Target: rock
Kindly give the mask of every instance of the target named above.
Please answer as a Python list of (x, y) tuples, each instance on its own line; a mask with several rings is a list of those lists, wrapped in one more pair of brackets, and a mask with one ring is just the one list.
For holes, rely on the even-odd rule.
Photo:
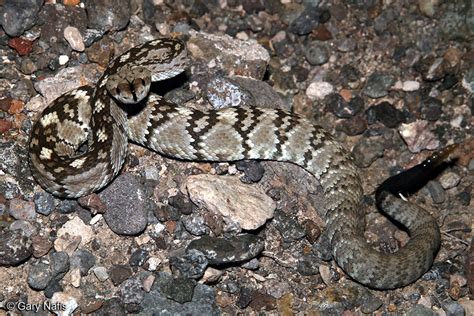
[(421, 101), (420, 106), (420, 117), (424, 120), (433, 121), (437, 121), (440, 117), (442, 113), (442, 102), (438, 99), (431, 97), (426, 97)]
[[(33, 42), (22, 38), (13, 38), (8, 41), (8, 45), (12, 48), (16, 50), (19, 56), (25, 56), (29, 54), (32, 50), (33, 46)], [(30, 73), (30, 74), (34, 72), (36, 68), (31, 60), (23, 59), (26, 60), (22, 62), (22, 64), (21, 68), (22, 72), (26, 74)]]
[(217, 35), (191, 31), (190, 33), (191, 37), (187, 43), (187, 47), (189, 52), (195, 59), (204, 61), (207, 65), (208, 61), (215, 60), (217, 69), (221, 69), (228, 75), (237, 75), (249, 77), (261, 80), (265, 74), (266, 66), (270, 58), (269, 53), (260, 45), (255, 40), (242, 41), (234, 39), (227, 35)]
[(345, 133), (346, 135), (353, 136), (362, 134), (367, 128), (367, 122), (365, 118), (361, 115), (357, 115), (349, 119), (344, 120), (337, 125), (336, 129)]
[(3, 3), (2, 11), (0, 15), (0, 24), (5, 31), (9, 36), (14, 37), (21, 35), (24, 31), (29, 29), (36, 24), (37, 17), (38, 13), (43, 5), (43, 0), (5, 0)]
[(363, 168), (369, 167), (375, 160), (383, 156), (384, 152), (384, 146), (380, 142), (373, 139), (367, 138), (361, 138), (357, 144), (356, 144), (352, 150), (352, 155), (354, 156), (355, 164), (360, 167)]
[[(56, 306), (61, 306), (60, 314), (63, 315), (72, 315), (75, 310), (78, 306), (78, 304), (75, 298), (66, 293), (62, 292), (55, 292), (51, 299), (51, 303), (55, 305)], [(59, 315), (59, 310), (58, 313)]]
[(129, 265), (132, 267), (139, 267), (143, 265), (148, 259), (149, 257), (149, 253), (147, 250), (140, 248), (133, 252), (129, 260)]
[(190, 249), (184, 256), (180, 257), (170, 257), (170, 264), (172, 269), (178, 271), (180, 276), (193, 279), (198, 279), (202, 277), (206, 268), (208, 264), (208, 260), (204, 254), (198, 250), (194, 249)]
[(392, 76), (380, 73), (372, 73), (369, 77), (363, 90), (364, 94), (371, 98), (380, 98), (386, 96), (388, 93), (389, 88), (393, 85), (394, 81)]
[(320, 99), (320, 100), (331, 94), (334, 90), (334, 89), (333, 85), (328, 82), (321, 81), (317, 81), (311, 83), (306, 90), (306, 95), (309, 99), (313, 100)]
[[(155, 282), (150, 292), (145, 294), (144, 298), (140, 305), (143, 311), (138, 315), (160, 314), (165, 310), (172, 315), (176, 314), (189, 315), (203, 315), (218, 316), (220, 313), (215, 301), (215, 297), (214, 290), (210, 287), (203, 284), (196, 284), (192, 293), (189, 293), (189, 289), (194, 281), (183, 279), (179, 282), (185, 284), (175, 288), (173, 285), (173, 280), (170, 275), (161, 272)], [(174, 299), (178, 299), (182, 301), (186, 299), (187, 303), (181, 304), (174, 300), (167, 297), (172, 295)]]
[(327, 47), (320, 42), (318, 41), (312, 41), (306, 48), (304, 53), (305, 53), (306, 60), (307, 60), (309, 64), (313, 65), (321, 65), (326, 63), (329, 59), (329, 53)]
[(34, 203), (15, 198), (11, 200), (10, 199), (10, 203), (9, 212), (12, 217), (16, 219), (29, 220), (33, 220), (36, 218), (36, 214), (35, 210)]
[(167, 279), (166, 281), (161, 283), (160, 288), (162, 293), (168, 298), (181, 304), (186, 302), (190, 302), (192, 300), (194, 287), (195, 287), (196, 283), (194, 280), (178, 277), (178, 278)]
[(397, 109), (391, 104), (385, 101), (370, 107), (366, 112), (368, 123), (372, 124), (376, 121), (378, 121), (390, 128), (396, 127), (401, 123), (405, 121), (405, 118), (402, 112)]
[(31, 238), (34, 251), (33, 249), (33, 255), (35, 258), (39, 258), (45, 256), (49, 251), (52, 247), (52, 243), (50, 242), (48, 238), (40, 235), (35, 235)]
[(94, 274), (100, 282), (102, 282), (106, 281), (109, 277), (108, 273), (106, 268), (102, 266), (98, 266), (93, 268), (93, 272)]
[(21, 263), (25, 261), (32, 255), (33, 251), (31, 240), (25, 236), (19, 231), (11, 231), (4, 229), (0, 229), (0, 266), (13, 266)]
[(246, 234), (228, 238), (221, 238), (206, 236), (204, 236), (199, 239), (194, 240), (188, 245), (187, 250), (188, 251), (195, 249), (203, 253), (207, 258), (210, 265), (219, 265), (250, 260), (258, 255), (264, 248), (263, 240), (259, 237), (254, 235)]
[(260, 181), (263, 176), (265, 171), (262, 165), (259, 161), (251, 160), (243, 160), (235, 162), (235, 165), (237, 169), (237, 170), (242, 171), (244, 172), (246, 179), (250, 180), (252, 182), (256, 182)]
[(435, 180), (433, 180), (428, 182), (426, 186), (435, 204), (439, 204), (444, 202), (446, 197), (445, 192), (443, 188), (439, 182)]
[(50, 270), (48, 265), (44, 263), (37, 263), (39, 264), (31, 265), (30, 267), (27, 280), (28, 284), (32, 289), (37, 290), (41, 290), (45, 289), (49, 282), (51, 281), (52, 277)]
[(283, 240), (288, 243), (301, 239), (305, 236), (305, 231), (301, 225), (294, 219), (290, 217), (286, 214), (280, 210), (276, 210), (274, 218), (272, 222), (275, 226), (282, 236)]
[(432, 316), (436, 315), (433, 310), (422, 305), (416, 304), (418, 305), (413, 306), (410, 310), (407, 311), (407, 316)]
[(404, 81), (402, 84), (402, 90), (406, 92), (411, 92), (419, 90), (420, 86), (420, 83), (416, 81)]
[(86, 276), (91, 268), (93, 267), (96, 261), (94, 255), (90, 252), (86, 250), (78, 249), (80, 250), (75, 251), (71, 257), (70, 262), (72, 268), (79, 268), (81, 276)]
[(124, 29), (127, 25), (129, 23), (132, 11), (130, 6), (130, 2), (125, 0), (116, 0), (112, 1), (102, 0), (88, 2), (85, 3), (85, 8), (88, 13), (88, 28), (100, 30), (104, 33), (108, 31), (116, 31)]
[(206, 222), (203, 216), (196, 214), (192, 214), (194, 215), (185, 216), (181, 219), (184, 226), (187, 231), (193, 235), (197, 236), (201, 236), (207, 234), (209, 234), (209, 229), (206, 224)]
[(325, 98), (325, 102), (329, 110), (335, 115), (339, 118), (350, 118), (359, 113), (363, 110), (364, 104), (362, 98), (358, 97), (355, 98), (349, 102), (346, 102), (343, 97), (339, 94), (334, 93)]
[(399, 132), (409, 149), (413, 153), (417, 153), (425, 149), (430, 150), (434, 150), (439, 148), (440, 143), (436, 136), (428, 129), (429, 124), (427, 121), (417, 120), (415, 122), (407, 124), (400, 124)]
[(54, 197), (50, 194), (46, 192), (41, 192), (39, 193), (35, 193), (33, 198), (35, 206), (35, 209), (37, 213), (47, 216), (51, 214), (55, 208), (55, 204)]
[(107, 211), (104, 215), (104, 219), (111, 230), (120, 235), (135, 235), (143, 231), (148, 225), (145, 189), (135, 176), (126, 173), (119, 176), (99, 194), (100, 199), (107, 205)]
[(261, 190), (251, 186), (243, 184), (237, 179), (232, 177), (207, 175), (196, 175), (188, 177), (185, 184), (191, 199), (196, 205), (201, 205), (212, 212), (220, 214), (227, 220), (238, 223), (242, 229), (251, 230), (257, 229), (264, 224), (268, 219), (272, 218), (276, 205), (274, 201)]
[(124, 281), (119, 287), (120, 295), (121, 299), (124, 304), (140, 304), (143, 299), (145, 293), (143, 289), (142, 290), (142, 285), (141, 281), (137, 278), (131, 278)]
[(235, 304), (240, 308), (243, 309), (247, 307), (251, 302), (253, 298), (254, 292), (250, 289), (245, 287), (243, 288), (242, 288), (240, 292), (239, 297)]
[(57, 242), (59, 238), (63, 237), (67, 240), (71, 240), (71, 237), (76, 237), (80, 238), (81, 245), (85, 245), (89, 243), (93, 239), (94, 235), (92, 228), (84, 223), (78, 216), (74, 216), (72, 219), (65, 223), (62, 227), (58, 229), (57, 234), (57, 238), (54, 244), (56, 249)]
[(296, 267), (296, 271), (300, 274), (304, 276), (318, 275), (319, 271), (319, 267), (321, 262), (317, 257), (312, 254), (307, 254), (300, 257), (298, 261)]
[(69, 26), (64, 29), (64, 36), (73, 50), (81, 52), (83, 52), (85, 49), (84, 41), (80, 32), (76, 27)]
[(319, 227), (314, 221), (310, 219), (306, 219), (303, 223), (303, 226), (305, 231), (305, 235), (308, 241), (312, 244), (316, 242), (319, 237), (321, 233), (321, 231)]
[(61, 200), (57, 207), (57, 211), (62, 214), (68, 214), (72, 213), (76, 211), (76, 209), (79, 209), (79, 206), (76, 200)]
[(447, 65), (445, 61), (442, 57), (436, 57), (431, 55), (417, 62), (414, 66), (415, 70), (419, 72), (422, 76), (425, 81), (437, 81), (444, 78), (446, 74)]
[(326, 11), (321, 11), (317, 6), (309, 5), (309, 4), (305, 6), (303, 11), (290, 23), (289, 28), (290, 31), (298, 35), (305, 35), (309, 33), (318, 26), (320, 22), (323, 18), (323, 15), (329, 13)]
[(266, 108), (286, 109), (289, 110), (288, 104), (283, 101), (279, 94), (275, 91), (273, 87), (266, 82), (260, 80), (256, 80), (252, 78), (240, 76), (233, 76), (231, 79), (243, 89), (248, 92), (252, 96), (254, 104), (259, 107)]
[(443, 173), (439, 179), (441, 185), (445, 190), (450, 189), (456, 187), (459, 183), (461, 179), (461, 178), (457, 173), (453, 172), (445, 172), (447, 173)]
[(216, 77), (209, 82), (207, 86), (207, 98), (213, 107), (214, 109), (218, 109), (230, 107), (239, 107), (255, 105), (255, 101), (252, 96), (244, 89), (230, 79), (228, 78)]
[(69, 91), (84, 85), (85, 84), (94, 85), (101, 74), (98, 66), (94, 64), (88, 64), (72, 67), (68, 67), (61, 70), (53, 77), (48, 77), (35, 83), (35, 88), (39, 93), (45, 97), (45, 104), (49, 104), (59, 96)]
[(65, 252), (54, 252), (49, 255), (50, 261), (50, 267), (53, 277), (61, 279), (69, 270), (70, 268), (70, 262), (68, 254)]
[(132, 275), (132, 271), (130, 267), (126, 265), (113, 265), (111, 268), (109, 273), (112, 283), (116, 286), (120, 285), (121, 283), (127, 279)]
[(221, 280), (223, 275), (224, 275), (224, 271), (218, 270), (211, 267), (208, 267), (205, 271), (203, 276), (202, 277), (201, 281), (205, 284), (213, 284), (217, 283)]
[(29, 238), (34, 235), (38, 234), (38, 228), (34, 225), (32, 221), (20, 220), (15, 220), (14, 222), (10, 224), (9, 229), (12, 231), (16, 230), (20, 230), (23, 235)]

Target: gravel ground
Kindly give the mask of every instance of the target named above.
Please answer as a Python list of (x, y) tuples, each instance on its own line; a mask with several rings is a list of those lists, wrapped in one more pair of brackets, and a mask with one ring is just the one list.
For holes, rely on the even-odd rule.
[[(12, 313), (125, 315), (130, 314), (278, 314), (473, 315), (474, 257), (472, 251), (472, 182), (474, 166), (472, 137), (474, 76), (474, 7), (470, 1), (405, 0), (399, 1), (211, 0), (120, 0), (110, 1), (0, 0), (0, 227), (0, 315)], [(323, 237), (324, 224), (317, 211), (325, 200), (320, 188), (310, 175), (295, 165), (275, 162), (199, 163), (172, 160), (132, 144), (123, 172), (101, 192), (75, 200), (60, 200), (40, 189), (29, 172), (27, 145), (32, 124), (48, 104), (63, 93), (83, 85), (94, 85), (112, 58), (145, 41), (172, 34), (186, 42), (192, 61), (186, 73), (166, 82), (154, 85), (151, 90), (177, 103), (204, 109), (251, 105), (284, 108), (312, 119), (332, 132), (352, 152), (363, 177), (368, 242), (382, 252), (394, 252), (405, 244), (410, 236), (375, 210), (373, 192), (384, 179), (427, 158), (433, 151), (454, 143), (460, 144), (458, 159), (409, 199), (427, 209), (437, 220), (442, 232), (442, 245), (432, 268), (412, 285), (392, 291), (373, 291), (353, 282), (333, 261)]]

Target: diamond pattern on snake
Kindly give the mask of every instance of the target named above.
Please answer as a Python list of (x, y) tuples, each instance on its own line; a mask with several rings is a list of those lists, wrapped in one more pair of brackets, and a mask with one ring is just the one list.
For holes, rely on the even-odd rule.
[[(33, 126), (30, 144), (30, 165), (35, 179), (47, 191), (59, 197), (77, 198), (99, 190), (111, 182), (120, 171), (127, 154), (129, 140), (169, 157), (195, 161), (233, 161), (245, 159), (274, 160), (294, 163), (305, 169), (320, 182), (327, 200), (326, 207), (322, 212), (334, 259), (349, 276), (360, 283), (375, 289), (393, 289), (412, 283), (430, 268), (440, 244), (440, 233), (435, 219), (425, 210), (397, 196), (403, 189), (403, 181), (387, 181), (378, 190), (376, 196), (377, 203), (386, 214), (406, 227), (410, 235), (410, 241), (396, 253), (384, 254), (373, 249), (364, 239), (365, 213), (360, 203), (363, 192), (359, 173), (349, 153), (326, 130), (307, 119), (283, 110), (252, 107), (202, 111), (177, 105), (159, 96), (149, 94), (151, 82), (172, 78), (185, 70), (189, 63), (184, 43), (176, 39), (165, 38), (154, 40), (132, 48), (111, 62), (95, 87), (80, 87), (59, 97), (48, 106)], [(409, 177), (433, 168), (450, 155), (453, 148), (449, 147), (402, 175)], [(143, 103), (147, 106), (130, 118), (122, 105)]]

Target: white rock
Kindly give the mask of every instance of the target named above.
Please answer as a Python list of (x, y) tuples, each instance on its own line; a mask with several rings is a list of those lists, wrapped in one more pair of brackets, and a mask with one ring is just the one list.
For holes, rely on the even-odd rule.
[(200, 205), (212, 212), (221, 214), (226, 221), (234, 222), (238, 223), (241, 228), (247, 230), (253, 230), (258, 228), (264, 224), (268, 219), (272, 218), (276, 207), (276, 203), (260, 189), (254, 186), (243, 184), (239, 179), (232, 177), (209, 175), (195, 175), (187, 178), (185, 185), (191, 199), (195, 204)]
[(413, 153), (417, 153), (424, 149), (433, 150), (438, 148), (440, 144), (436, 136), (432, 133), (428, 127), (429, 122), (421, 120), (416, 120), (415, 122), (407, 124), (401, 124), (399, 131), (400, 134), (406, 143), (409, 149)]
[(81, 52), (85, 50), (85, 47), (84, 42), (82, 36), (80, 32), (76, 27), (69, 26), (64, 29), (63, 35), (73, 50)]
[(321, 81), (315, 81), (317, 82), (312, 82), (308, 87), (306, 91), (306, 95), (307, 95), (309, 99), (314, 100), (318, 99), (322, 99), (333, 92), (335, 90), (334, 89), (333, 85), (327, 82)]
[(81, 277), (80, 270), (79, 268), (75, 268), (69, 271), (70, 279), (70, 284), (76, 288), (78, 288), (81, 284)]
[(56, 314), (57, 315), (63, 316), (67, 316), (72, 315), (74, 311), (78, 306), (78, 304), (75, 298), (63, 292), (57, 292), (55, 293), (54, 293), (50, 301), (51, 305), (50, 311)]
[(404, 81), (402, 85), (402, 90), (408, 92), (416, 91), (419, 90), (420, 86), (420, 83), (416, 81)]
[(81, 237), (81, 245), (85, 245), (89, 243), (94, 237), (94, 233), (91, 227), (88, 225), (86, 225), (79, 217), (75, 216), (67, 222), (58, 230), (57, 235), (58, 238), (67, 234), (70, 236), (74, 236)]
[(102, 282), (108, 279), (109, 277), (108, 273), (106, 268), (102, 266), (98, 266), (93, 268), (94, 275), (96, 276), (98, 280)]
[(69, 57), (66, 55), (60, 55), (59, 58), (59, 63), (60, 65), (64, 65), (67, 64), (68, 60), (69, 62)]

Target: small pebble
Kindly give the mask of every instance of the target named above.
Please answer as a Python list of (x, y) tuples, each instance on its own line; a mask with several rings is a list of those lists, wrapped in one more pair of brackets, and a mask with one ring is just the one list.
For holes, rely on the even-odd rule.
[(420, 86), (420, 83), (416, 81), (404, 81), (402, 84), (402, 90), (406, 92), (411, 92), (419, 90)]
[(318, 41), (313, 41), (306, 47), (305, 54), (306, 60), (312, 65), (321, 65), (326, 63), (329, 59), (329, 55), (328, 50), (325, 45), (324, 45)]
[(65, 38), (73, 50), (81, 52), (85, 50), (85, 47), (84, 42), (82, 36), (80, 32), (76, 27), (69, 26), (64, 29), (64, 33), (63, 33)]
[(55, 204), (54, 197), (50, 194), (46, 192), (43, 192), (39, 193), (35, 193), (34, 197), (33, 198), (35, 206), (35, 209), (37, 213), (47, 216), (52, 213), (55, 208)]
[(386, 96), (388, 93), (389, 88), (393, 85), (394, 81), (393, 77), (389, 75), (380, 73), (372, 73), (369, 77), (363, 90), (364, 94), (371, 98), (380, 98)]
[(306, 94), (309, 99), (313, 100), (320, 99), (320, 100), (331, 94), (334, 90), (334, 86), (328, 82), (321, 81), (317, 81), (311, 83), (306, 90)]
[(450, 171), (450, 172), (443, 173), (439, 179), (441, 185), (445, 190), (450, 189), (456, 187), (459, 183), (461, 179), (461, 178), (457, 173), (453, 172)]
[(70, 58), (66, 55), (60, 55), (59, 58), (59, 65), (64, 65), (68, 63), (69, 59)]

